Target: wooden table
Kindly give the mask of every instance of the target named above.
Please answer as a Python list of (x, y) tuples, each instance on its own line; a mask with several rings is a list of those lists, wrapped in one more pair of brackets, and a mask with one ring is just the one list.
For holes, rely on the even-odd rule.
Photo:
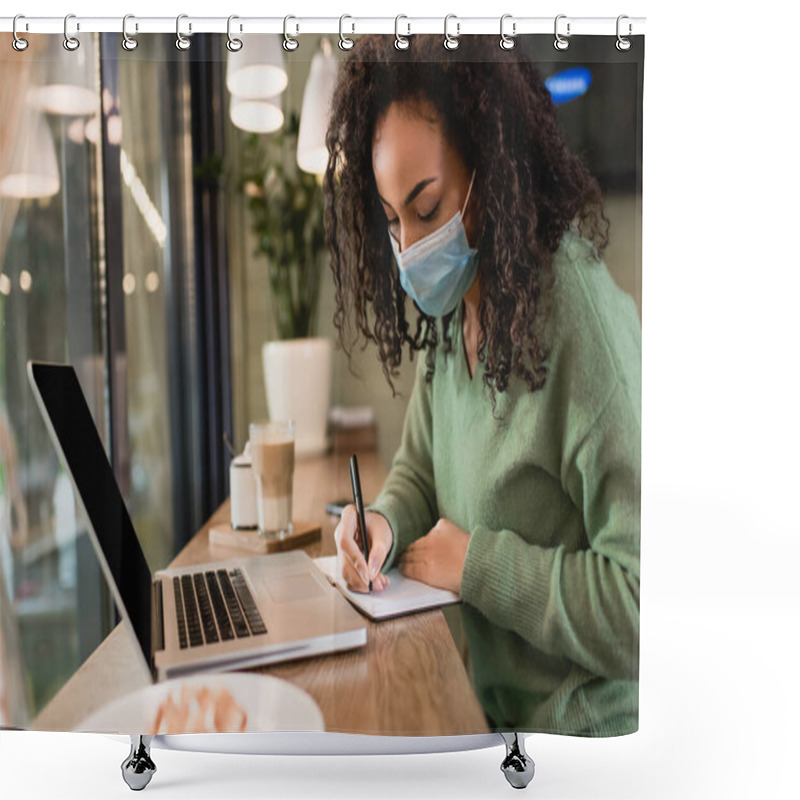
[[(414, 736), (488, 733), (489, 728), (444, 615), (439, 609), (375, 623), (368, 620), (367, 644), (362, 648), (247, 670), (287, 680), (308, 692), (320, 706), (327, 731), (364, 734)], [(121, 622), (34, 720), (34, 730), (78, 731), (80, 720), (117, 697), (149, 685), (152, 680), (136, 650), (137, 644), (132, 633)], [(349, 454), (337, 454), (295, 462), (294, 518), (318, 522), (322, 529), (321, 540), (304, 548), (311, 558), (337, 553), (333, 536), (337, 519), (324, 514), (325, 502), (349, 495)], [(229, 519), (229, 501), (224, 502), (169, 566), (174, 567), (252, 555), (238, 550), (209, 546), (208, 531), (212, 524)], [(376, 497), (387, 475), (375, 451), (358, 454), (364, 500), (369, 502)]]

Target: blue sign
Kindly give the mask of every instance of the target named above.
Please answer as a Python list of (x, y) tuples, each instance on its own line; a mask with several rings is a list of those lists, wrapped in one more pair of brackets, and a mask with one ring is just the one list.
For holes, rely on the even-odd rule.
[(592, 75), (588, 68), (579, 66), (569, 68), (553, 75), (546, 79), (545, 84), (551, 95), (555, 105), (560, 105), (575, 99), (586, 93), (592, 81)]

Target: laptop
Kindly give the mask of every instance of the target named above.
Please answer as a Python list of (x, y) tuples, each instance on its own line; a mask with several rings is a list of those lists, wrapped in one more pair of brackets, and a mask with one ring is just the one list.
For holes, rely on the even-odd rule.
[(155, 683), (203, 671), (224, 671), (253, 667), (360, 647), (367, 643), (367, 624), (333, 586), (304, 551), (297, 550), (151, 572), (144, 555), (73, 366), (29, 361), (27, 367), (30, 384), (57, 452), (81, 500), (89, 521), (89, 533), (104, 575), (122, 617), (134, 633)]

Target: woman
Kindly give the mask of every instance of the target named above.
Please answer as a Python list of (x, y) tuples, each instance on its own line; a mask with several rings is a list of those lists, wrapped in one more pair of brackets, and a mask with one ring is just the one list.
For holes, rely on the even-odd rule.
[[(360, 335), (375, 343), (390, 386), (406, 344), (411, 358), (422, 349), (399, 447), (383, 489), (366, 514), (369, 563), (361, 555), (354, 506), (347, 506), (334, 536), (350, 589), (381, 591), (388, 586), (387, 572), (396, 564), (403, 575), (459, 593), (476, 692), (492, 729), (592, 735), (621, 735), (638, 729), (641, 327), (633, 300), (616, 287), (601, 259), (608, 231), (597, 183), (564, 144), (549, 94), (534, 65), (497, 46), (496, 37), (464, 37), (457, 54), (446, 51), (437, 37), (416, 37), (407, 53), (395, 51), (392, 37), (364, 36), (341, 68), (327, 140), (330, 157), (325, 177), (327, 233), (336, 290), (335, 324), (348, 355)], [(419, 309), (414, 333), (404, 311), (407, 293)], [(357, 336), (347, 339), (352, 309)]]

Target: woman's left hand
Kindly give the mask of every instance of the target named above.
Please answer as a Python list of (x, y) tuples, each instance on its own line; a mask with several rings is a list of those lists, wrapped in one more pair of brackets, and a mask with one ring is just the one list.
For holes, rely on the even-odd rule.
[(460, 595), (462, 573), (470, 535), (445, 519), (439, 519), (435, 526), (424, 536), (410, 544), (399, 560), (399, 569), (404, 576), (437, 587), (449, 590)]

